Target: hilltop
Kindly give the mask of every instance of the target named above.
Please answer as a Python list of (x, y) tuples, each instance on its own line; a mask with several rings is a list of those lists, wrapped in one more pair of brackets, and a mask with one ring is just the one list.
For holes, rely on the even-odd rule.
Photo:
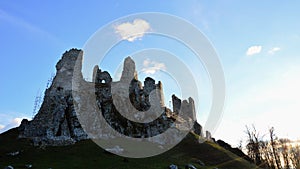
[[(42, 105), (35, 117), (30, 121), (24, 119), (19, 127), (8, 131), (0, 135), (0, 167), (11, 165), (17, 168), (28, 168), (31, 164), (35, 168), (112, 168), (120, 169), (133, 168), (166, 168), (173, 163), (183, 168), (187, 164), (192, 164), (199, 168), (256, 168), (247, 159), (246, 155), (241, 151), (233, 148), (223, 141), (216, 142), (209, 131), (203, 132), (203, 127), (196, 121), (196, 113), (194, 100), (190, 98), (182, 100), (173, 94), (172, 99), (173, 109), (166, 108), (163, 101), (164, 96), (162, 84), (147, 76), (143, 83), (139, 81), (136, 71), (134, 61), (129, 57), (125, 58), (122, 74), (119, 81), (113, 81), (109, 73), (100, 69), (96, 64), (94, 68), (92, 81), (88, 81), (83, 78), (82, 71), (83, 50), (72, 49), (65, 52), (62, 57), (56, 65), (56, 74), (49, 88), (46, 89)], [(98, 142), (104, 142), (108, 145), (118, 146), (122, 151), (116, 151), (102, 145)], [(141, 118), (145, 121), (140, 122)]]

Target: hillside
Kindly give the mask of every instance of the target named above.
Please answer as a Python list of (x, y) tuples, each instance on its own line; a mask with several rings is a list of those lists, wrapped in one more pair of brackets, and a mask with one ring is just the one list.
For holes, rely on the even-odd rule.
[[(65, 52), (56, 65), (56, 74), (49, 88), (46, 89), (43, 101), (38, 112), (31, 121), (23, 120), (18, 128), (12, 129), (0, 135), (0, 169), (10, 165), (16, 168), (59, 169), (92, 169), (96, 168), (105, 169), (162, 169), (174, 164), (182, 168), (187, 164), (191, 164), (199, 168), (224, 168), (228, 169), (243, 168), (256, 168), (243, 158), (243, 153), (238, 156), (232, 150), (214, 143), (210, 131), (203, 131), (202, 125), (197, 122), (196, 115), (195, 102), (191, 97), (185, 100), (172, 95), (172, 110), (165, 107), (163, 100), (164, 96), (162, 84), (149, 77), (145, 78), (143, 82), (138, 80), (137, 72), (134, 60), (129, 57), (125, 58), (120, 81), (114, 81), (108, 72), (101, 70), (96, 64), (93, 70), (93, 78), (92, 82), (85, 80), (82, 75), (82, 64), (83, 50), (72, 49)], [(123, 154), (126, 158), (112, 154), (111, 146), (118, 146), (122, 148)], [(95, 139), (102, 143), (100, 149), (90, 138)], [(199, 136), (207, 141), (201, 145), (198, 140)], [(131, 118), (124, 117), (124, 112), (128, 115), (138, 115)], [(124, 136), (130, 137), (135, 139), (128, 139)], [(178, 142), (181, 142), (170, 150)], [(203, 162), (206, 166), (200, 166)], [(142, 157), (154, 156), (149, 158)], [(169, 150), (166, 152), (161, 150)]]
[[(172, 149), (160, 155), (148, 158), (138, 159), (128, 159), (106, 152), (90, 140), (81, 141), (73, 145), (56, 147), (34, 147), (28, 139), (18, 139), (18, 131), (16, 127), (0, 135), (0, 168), (11, 165), (15, 168), (26, 168), (25, 165), (30, 163), (34, 168), (41, 169), (51, 169), (82, 169), (84, 168), (91, 169), (97, 168), (104, 169), (166, 169), (171, 164), (175, 164), (182, 168), (187, 164), (190, 163), (199, 168), (210, 168), (243, 169), (258, 168), (245, 160), (224, 149), (218, 145), (212, 142), (206, 142), (200, 145), (198, 142), (195, 135), (189, 134), (182, 142)], [(198, 159), (204, 162), (206, 166), (202, 167), (197, 163)], [(19, 154), (14, 156), (8, 155), (13, 152), (19, 152)]]

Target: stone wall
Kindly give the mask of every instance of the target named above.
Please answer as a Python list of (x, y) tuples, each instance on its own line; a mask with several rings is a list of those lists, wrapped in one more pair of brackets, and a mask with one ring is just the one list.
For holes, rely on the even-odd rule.
[(206, 140), (210, 141), (214, 140), (213, 139), (210, 132), (208, 131), (206, 131), (206, 135), (205, 136)]
[(196, 121), (194, 122), (193, 131), (194, 133), (202, 137), (204, 137), (203, 132), (202, 126)]
[(62, 145), (73, 143), (83, 139), (87, 139), (87, 134), (83, 130), (77, 118), (76, 113), (74, 109), (72, 93), (72, 80), (74, 69), (75, 63), (78, 57), (81, 57), (82, 53), (80, 50), (72, 49), (64, 53), (62, 59), (57, 63), (56, 68), (56, 75), (50, 87), (46, 89), (44, 97), (43, 102), (39, 111), (32, 121), (24, 120), (21, 123), (20, 128), (19, 126), (20, 133), (19, 137), (24, 138), (32, 138), (35, 145), (47, 144)]

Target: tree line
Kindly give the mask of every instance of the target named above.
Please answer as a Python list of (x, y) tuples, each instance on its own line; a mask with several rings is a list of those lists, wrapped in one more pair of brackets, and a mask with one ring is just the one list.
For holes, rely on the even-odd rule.
[[(292, 145), (292, 141), (288, 139), (284, 138), (278, 138), (275, 133), (274, 127), (270, 128), (267, 134), (262, 135), (256, 130), (255, 126), (250, 127), (246, 126), (246, 131), (247, 136), (246, 149), (248, 155), (255, 164), (263, 168), (270, 169), (300, 169), (300, 145)], [(267, 139), (264, 138), (267, 136)]]

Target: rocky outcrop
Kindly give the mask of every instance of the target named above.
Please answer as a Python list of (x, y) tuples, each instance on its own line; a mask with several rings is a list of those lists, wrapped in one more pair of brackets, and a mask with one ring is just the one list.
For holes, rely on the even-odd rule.
[[(39, 111), (32, 121), (23, 120), (19, 128), (21, 138), (31, 138), (35, 146), (42, 145), (50, 145), (55, 146), (72, 144), (78, 141), (90, 138), (99, 137), (98, 132), (102, 131), (101, 138), (105, 137), (105, 133), (109, 134), (107, 126), (103, 125), (104, 121), (99, 121), (99, 116), (103, 116), (105, 120), (115, 131), (127, 136), (135, 138), (149, 138), (160, 134), (171, 128), (193, 129), (194, 133), (203, 136), (202, 127), (196, 120), (195, 102), (192, 98), (182, 101), (174, 95), (172, 97), (173, 107), (173, 111), (165, 107), (163, 102), (164, 98), (161, 81), (156, 83), (154, 79), (147, 77), (143, 83), (138, 80), (134, 62), (129, 56), (125, 59), (122, 73), (120, 81), (114, 82), (107, 71), (103, 71), (96, 65), (94, 69), (92, 82), (85, 81), (81, 75), (81, 71), (82, 50), (72, 49), (63, 54), (61, 59), (56, 66), (56, 75), (50, 87), (46, 89), (43, 102)], [(163, 144), (170, 143), (169, 138), (160, 138), (156, 142)], [(80, 100), (76, 94), (78, 88), (85, 92), (78, 93), (78, 96), (84, 95), (86, 99)], [(89, 126), (82, 127), (81, 121), (85, 121)], [(85, 116), (75, 111), (79, 109)], [(207, 139), (212, 138), (207, 133)], [(74, 79), (77, 83), (73, 85)], [(89, 135), (84, 131), (88, 130)], [(174, 135), (171, 139), (176, 139)], [(80, 105), (89, 105), (85, 107)], [(88, 96), (96, 96), (94, 98)]]

